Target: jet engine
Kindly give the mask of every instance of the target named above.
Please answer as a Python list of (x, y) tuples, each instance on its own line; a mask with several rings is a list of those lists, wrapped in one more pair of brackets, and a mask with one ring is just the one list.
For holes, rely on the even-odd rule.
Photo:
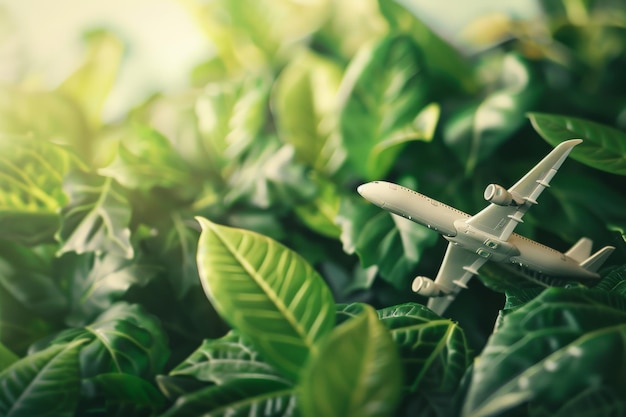
[(516, 197), (500, 185), (496, 184), (489, 184), (486, 188), (484, 192), (484, 199), (494, 204), (501, 206), (517, 206), (522, 205), (524, 201)]
[(417, 293), (423, 296), (430, 297), (439, 297), (447, 295), (449, 292), (437, 284), (431, 279), (426, 277), (421, 276), (417, 276), (413, 281), (412, 286), (412, 290)]

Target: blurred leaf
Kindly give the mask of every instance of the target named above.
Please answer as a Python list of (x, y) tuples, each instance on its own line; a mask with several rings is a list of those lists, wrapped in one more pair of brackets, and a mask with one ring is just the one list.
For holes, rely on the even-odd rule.
[(67, 299), (60, 287), (53, 277), (53, 268), (44, 251), (24, 247), (6, 242), (0, 242), (0, 286), (6, 291), (18, 302), (26, 308), (50, 319), (59, 318), (67, 310)]
[(297, 415), (296, 403), (293, 388), (281, 382), (258, 379), (234, 379), (221, 385), (208, 387), (180, 397), (172, 407), (159, 417), (185, 417), (190, 416), (223, 417), (289, 417)]
[(198, 218), (203, 230), (198, 247), (198, 267), (205, 293), (221, 316), (253, 344), (264, 358), (292, 379), (297, 380), (302, 366), (310, 356), (314, 356), (317, 351), (317, 342), (330, 331), (334, 322), (334, 304), (330, 290), (315, 270), (298, 255), (275, 241), (252, 232), (218, 225), (202, 218)]
[(6, 369), (19, 360), (20, 358), (8, 348), (4, 345), (0, 343), (0, 373)]
[(259, 141), (255, 150), (258, 152), (252, 152), (239, 168), (233, 173), (228, 182), (229, 189), (224, 197), (225, 204), (231, 205), (242, 201), (246, 201), (253, 206), (266, 209), (273, 206), (276, 211), (280, 208), (290, 208), (297, 203), (309, 200), (315, 193), (315, 183), (307, 176), (305, 167), (295, 162), (295, 149), (290, 145), (280, 145), (270, 137), (264, 143)]
[(76, 158), (64, 148), (50, 143), (42, 139), (29, 136), (0, 135), (0, 230), (2, 230), (2, 239), (29, 245), (53, 241), (54, 233), (60, 224), (58, 212), (67, 201), (62, 188), (63, 177), (77, 162)]
[(351, 62), (345, 74), (339, 93), (343, 104), (340, 119), (340, 125), (343, 141), (348, 153), (348, 161), (356, 172), (365, 179), (373, 179), (383, 177), (388, 172), (402, 148), (401, 144), (413, 140), (432, 140), (432, 127), (439, 113), (429, 112), (426, 122), (420, 112), (428, 102), (429, 78), (426, 74), (421, 52), (411, 38), (404, 36), (384, 37), (375, 46), (365, 46)]
[(595, 289), (603, 291), (610, 292), (626, 296), (626, 264), (613, 270), (602, 279), (594, 288)]
[[(35, 139), (59, 145), (66, 145), (88, 162), (90, 153), (89, 130), (83, 113), (71, 100), (58, 93), (20, 89), (13, 87), (1, 87), (0, 92), (0, 142), (4, 143), (8, 141), (14, 145), (22, 141)], [(36, 148), (47, 146), (39, 144)]]
[[(522, 405), (540, 406), (553, 413), (567, 403), (589, 395), (589, 389), (593, 392), (604, 391), (619, 393), (626, 382), (624, 371), (626, 354), (623, 341), (626, 336), (626, 300), (620, 295), (580, 288), (570, 289), (553, 288), (545, 291), (535, 299), (504, 317), (501, 326), (491, 337), (475, 366), (471, 384), (465, 403), (463, 415), (480, 416), (500, 415)], [(610, 405), (598, 404), (603, 407)]]
[(90, 253), (80, 256), (71, 256), (67, 261), (68, 275), (72, 274), (70, 281), (71, 301), (71, 312), (66, 319), (67, 324), (74, 326), (84, 326), (88, 324), (123, 298), (123, 297), (133, 285), (144, 286), (156, 275), (156, 266), (134, 260), (132, 261), (109, 252), (105, 253), (97, 254)]
[(528, 113), (529, 117), (535, 130), (551, 145), (555, 146), (568, 139), (579, 138), (585, 140), (571, 152), (571, 157), (591, 167), (615, 174), (626, 175), (626, 133), (608, 126), (588, 120), (578, 118), (539, 113)]
[(320, 349), (319, 354), (313, 357), (303, 373), (298, 392), (299, 406), (304, 417), (316, 417), (320, 416), (331, 417), (368, 417), (392, 415), (400, 399), (402, 372), (400, 361), (391, 336), (386, 328), (381, 323), (372, 307), (366, 306), (362, 312), (335, 328)]
[(337, 131), (338, 126), (337, 113), (339, 105), (337, 95), (343, 71), (336, 63), (322, 56), (307, 51), (294, 58), (282, 72), (274, 87), (272, 102), (279, 136), (283, 142), (293, 145), (298, 158), (322, 173), (329, 175), (334, 174), (344, 161), (346, 156)]
[(78, 353), (85, 341), (81, 339), (71, 343), (54, 345), (42, 351), (24, 358), (18, 361), (0, 373), (0, 414), (8, 417), (29, 416), (72, 417), (78, 402), (80, 385)]
[(189, 357), (170, 372), (170, 376), (189, 376), (201, 381), (212, 382), (219, 385), (238, 379), (252, 379), (282, 382), (288, 386), (289, 382), (276, 369), (262, 360), (255, 348), (238, 335), (235, 331), (231, 331), (225, 336), (219, 339), (206, 339)]
[(342, 198), (337, 221), (342, 229), (341, 239), (344, 250), (347, 254), (357, 253), (363, 267), (377, 265), (381, 276), (400, 290), (407, 290), (409, 279), (421, 257), (424, 250), (436, 242), (438, 234), (428, 229), (399, 216), (393, 215), (371, 204), (356, 198)]
[(538, 98), (541, 88), (536, 79), (530, 63), (517, 54), (508, 54), (502, 59), (500, 88), (489, 93), (486, 97), (473, 101), (456, 111), (447, 122), (444, 127), (443, 134), (444, 141), (466, 167), (466, 173), (472, 173), (477, 165), (492, 155), (498, 147), (512, 136), (525, 121), (525, 114), (533, 105)]
[(37, 350), (48, 345), (54, 345), (66, 343), (75, 340), (86, 340), (80, 352), (80, 367), (83, 378), (90, 378), (99, 374), (113, 372), (130, 374), (149, 380), (162, 371), (168, 358), (169, 352), (166, 336), (157, 318), (145, 313), (142, 307), (138, 305), (132, 305), (119, 301), (99, 316), (90, 324), (83, 328), (69, 328), (48, 340), (44, 340), (33, 346), (31, 350)]
[(295, 2), (288, 0), (219, 0), (208, 2), (200, 2), (186, 1), (192, 12), (215, 46), (218, 55), (224, 63), (229, 73), (236, 73), (244, 69), (252, 70), (282, 62), (308, 38), (306, 37), (321, 25), (328, 12), (329, 0), (310, 2)]
[(57, 239), (61, 244), (58, 255), (72, 251), (81, 254), (87, 252), (109, 252), (129, 259), (133, 257), (134, 251), (130, 243), (130, 231), (128, 227), (131, 216), (131, 208), (121, 189), (111, 177), (103, 177), (75, 173), (64, 180), (64, 187), (70, 198), (70, 203), (62, 209), (62, 222), (60, 230), (56, 234)]
[(339, 209), (340, 198), (338, 194), (338, 188), (334, 183), (315, 177), (312, 179), (318, 184), (318, 193), (315, 198), (305, 204), (298, 205), (294, 207), (296, 215), (312, 230), (330, 238), (338, 238), (341, 232), (340, 228), (335, 222)]
[[(438, 410), (440, 415), (450, 415), (452, 410), (450, 399), (455, 393), (464, 374), (470, 363), (469, 350), (464, 333), (458, 324), (447, 319), (443, 319), (422, 305), (414, 303), (409, 303), (380, 309), (377, 313), (382, 323), (389, 329), (394, 340), (399, 349), (405, 375), (405, 387), (412, 391), (431, 398), (430, 406)], [(438, 404), (437, 398), (441, 400)]]
[(149, 190), (154, 187), (171, 188), (181, 194), (185, 192), (190, 195), (182, 195), (188, 198), (195, 193), (194, 184), (184, 161), (177, 154), (165, 137), (153, 129), (143, 126), (136, 125), (126, 131), (120, 141), (115, 159), (107, 166), (98, 170), (99, 174), (113, 178), (126, 188), (133, 189)]
[(474, 92), (478, 86), (473, 76), (473, 68), (460, 52), (439, 36), (422, 21), (397, 1), (378, 0), (379, 7), (382, 14), (394, 30), (411, 36), (426, 56), (429, 73), (436, 77), (441, 77), (442, 82), (455, 85), (466, 92)]
[(76, 101), (84, 112), (91, 127), (98, 127), (101, 122), (101, 115), (103, 106), (112, 88), (120, 67), (124, 50), (124, 46), (119, 38), (104, 30), (91, 30), (84, 37), (87, 50), (84, 62), (74, 73), (61, 84), (58, 91), (69, 96)]
[(267, 104), (271, 80), (265, 73), (252, 75), (229, 81), (221, 81), (208, 84), (203, 90), (196, 102), (196, 112), (199, 128), (206, 154), (209, 158), (208, 166), (214, 171), (226, 177), (236, 168), (237, 162), (250, 147), (252, 143), (259, 135), (266, 121)]
[(107, 416), (117, 416), (124, 417), (136, 415), (146, 415), (149, 411), (155, 412), (163, 408), (165, 404), (165, 399), (155, 386), (143, 379), (133, 375), (122, 373), (103, 373), (83, 381), (83, 394), (92, 399), (96, 399), (104, 402), (104, 410)]

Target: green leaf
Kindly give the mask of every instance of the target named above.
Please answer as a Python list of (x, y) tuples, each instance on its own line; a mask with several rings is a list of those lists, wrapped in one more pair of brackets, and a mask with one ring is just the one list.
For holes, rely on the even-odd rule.
[(393, 215), (359, 198), (342, 198), (340, 205), (339, 214), (336, 219), (342, 229), (341, 240), (343, 244), (344, 251), (349, 254), (356, 252), (363, 267), (377, 266), (382, 277), (399, 289), (406, 289), (410, 275), (419, 261), (424, 250), (435, 243), (438, 235), (434, 232), (399, 216)]
[(158, 132), (146, 126), (135, 125), (122, 133), (126, 135), (120, 140), (116, 157), (109, 165), (98, 170), (99, 175), (111, 177), (125, 187), (131, 189), (149, 190), (155, 187), (172, 188), (180, 194), (187, 193), (189, 199), (194, 193), (193, 182), (185, 163), (165, 137)]
[(467, 92), (474, 92), (477, 87), (477, 82), (473, 75), (473, 68), (460, 52), (439, 36), (424, 23), (397, 1), (378, 0), (378, 5), (382, 14), (394, 30), (410, 35), (428, 58), (427, 64), (433, 76), (440, 78), (442, 83), (454, 85)]
[(467, 173), (471, 173), (479, 163), (489, 157), (504, 142), (508, 139), (521, 127), (525, 120), (525, 115), (539, 97), (540, 85), (535, 82), (535, 77), (531, 65), (521, 56), (510, 53), (503, 58), (500, 71), (501, 79), (499, 87), (485, 97), (474, 100), (458, 110), (453, 114), (444, 127), (443, 134), (444, 141), (452, 150), (460, 161), (465, 164)]
[(602, 279), (594, 288), (595, 289), (603, 291), (616, 293), (621, 295), (626, 296), (626, 264), (613, 270), (604, 277)]
[(132, 286), (144, 286), (157, 274), (157, 267), (137, 260), (129, 260), (109, 252), (105, 253), (97, 254), (90, 253), (79, 256), (68, 256), (64, 259), (68, 273), (71, 277), (69, 281), (71, 293), (71, 312), (66, 318), (66, 323), (72, 326), (86, 326), (99, 315), (110, 308), (115, 303), (121, 300)]
[(57, 255), (72, 251), (81, 254), (87, 252), (109, 252), (129, 259), (133, 257), (134, 251), (130, 241), (130, 231), (128, 227), (131, 216), (131, 210), (128, 202), (119, 186), (109, 177), (101, 177), (76, 173), (66, 179), (64, 186), (70, 198), (70, 203), (62, 209), (62, 222), (61, 227), (56, 236), (61, 245)]
[(95, 404), (92, 408), (99, 407), (101, 402), (104, 402), (104, 410), (107, 416), (117, 415), (121, 416), (144, 415), (148, 412), (154, 412), (162, 409), (165, 404), (165, 399), (155, 386), (143, 379), (130, 374), (120, 373), (103, 373), (83, 381), (83, 396), (95, 400)]
[(199, 242), (197, 262), (202, 284), (206, 294), (221, 316), (253, 344), (264, 358), (292, 379), (297, 379), (305, 361), (316, 353), (319, 340), (329, 333), (334, 323), (334, 304), (331, 292), (317, 272), (297, 254), (267, 237), (248, 231), (217, 225), (203, 218), (198, 218), (203, 230)]
[(2, 239), (30, 245), (46, 242), (51, 242), (55, 232), (59, 225), (59, 217), (58, 212), (67, 201), (62, 188), (63, 176), (78, 163), (75, 156), (65, 149), (40, 138), (25, 136), (4, 135), (0, 133), (0, 230), (2, 230)]
[(579, 396), (590, 396), (586, 390), (620, 393), (626, 381), (626, 343), (626, 299), (620, 295), (582, 288), (568, 289), (550, 288), (530, 302), (504, 317), (499, 328), (491, 337), (476, 364), (465, 403), (463, 415), (476, 417), (501, 415), (518, 407), (540, 407), (549, 411), (551, 415), (563, 405)]
[[(67, 343), (74, 340), (87, 340), (80, 352), (80, 365), (83, 378), (90, 378), (102, 373), (126, 373), (146, 379), (150, 379), (162, 371), (169, 355), (169, 350), (165, 334), (158, 319), (146, 313), (141, 306), (118, 302), (99, 316), (89, 325), (83, 328), (68, 328), (49, 340), (42, 342), (43, 346)], [(31, 349), (37, 349), (42, 346), (34, 345)]]
[(323, 344), (318, 355), (311, 360), (303, 374), (298, 392), (298, 401), (303, 416), (308, 417), (324, 416), (329, 417), (359, 417), (390, 416), (397, 406), (401, 391), (402, 371), (397, 351), (389, 332), (379, 320), (373, 308), (367, 306), (362, 313), (338, 326)]
[(84, 38), (87, 49), (85, 60), (81, 66), (68, 78), (61, 85), (58, 90), (63, 94), (67, 95), (76, 101), (84, 112), (89, 123), (93, 127), (100, 127), (103, 106), (113, 86), (119, 70), (124, 50), (124, 46), (120, 39), (105, 30), (94, 30), (87, 33)]
[(566, 140), (576, 138), (585, 140), (573, 149), (570, 156), (574, 159), (594, 168), (615, 174), (626, 175), (626, 133), (609, 126), (580, 118), (540, 113), (529, 113), (528, 115), (535, 130), (549, 143), (554, 146)]
[(413, 392), (417, 391), (422, 395), (435, 398), (439, 396), (444, 398), (443, 402), (437, 405), (443, 408), (450, 407), (451, 403), (450, 399), (456, 391), (463, 376), (470, 363), (469, 350), (464, 333), (457, 323), (447, 319), (443, 319), (422, 305), (414, 303), (408, 303), (385, 308), (377, 312), (381, 321), (389, 330), (399, 349), (405, 375), (405, 386)]
[(341, 145), (337, 129), (338, 125), (337, 116), (338, 104), (337, 94), (341, 80), (342, 70), (336, 63), (322, 56), (309, 52), (303, 52), (291, 61), (282, 72), (275, 84), (272, 99), (272, 103), (277, 124), (277, 131), (282, 141), (294, 146), (298, 158), (322, 173), (330, 175), (336, 172), (344, 161), (346, 156), (345, 151)]
[(195, 107), (199, 131), (201, 135), (206, 154), (210, 159), (207, 164), (215, 172), (226, 178), (236, 168), (237, 162), (250, 147), (253, 141), (257, 139), (266, 121), (267, 104), (271, 79), (264, 74), (259, 74), (236, 79), (228, 82), (221, 81), (208, 84), (198, 98)]
[(290, 384), (275, 368), (261, 359), (258, 352), (234, 331), (219, 339), (206, 339), (189, 357), (170, 372), (170, 376), (189, 376), (201, 381), (212, 382), (219, 385), (237, 379), (252, 379), (274, 381)]
[(6, 369), (14, 363), (18, 361), (19, 357), (9, 349), (5, 345), (0, 343), (0, 373)]
[(340, 128), (344, 144), (348, 152), (348, 161), (355, 171), (365, 179), (374, 179), (385, 176), (401, 151), (403, 143), (413, 140), (431, 140), (434, 126), (438, 117), (438, 111), (430, 110), (424, 113), (420, 113), (428, 103), (429, 83), (430, 79), (426, 73), (421, 52), (412, 39), (406, 36), (384, 37), (373, 46), (365, 46), (351, 62), (342, 81), (339, 94), (343, 103), (340, 118)]
[(190, 416), (221, 417), (297, 417), (296, 400), (293, 387), (277, 381), (269, 381), (265, 379), (234, 379), (221, 385), (208, 387), (180, 397), (172, 407), (159, 417), (185, 417)]
[(81, 339), (70, 343), (53, 345), (42, 351), (24, 358), (18, 361), (0, 373), (0, 414), (7, 417), (32, 416), (69, 417), (74, 416), (74, 411), (78, 402), (80, 387), (80, 377), (78, 353), (85, 341)]
[(312, 178), (317, 183), (318, 189), (318, 193), (313, 200), (303, 204), (298, 205), (294, 207), (295, 212), (299, 219), (303, 221), (309, 228), (325, 236), (332, 238), (338, 238), (341, 232), (340, 228), (335, 222), (339, 209), (340, 200), (338, 187), (333, 183), (317, 177)]

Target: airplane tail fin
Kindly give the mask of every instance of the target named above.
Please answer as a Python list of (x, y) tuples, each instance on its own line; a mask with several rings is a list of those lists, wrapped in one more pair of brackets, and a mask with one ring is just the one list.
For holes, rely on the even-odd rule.
[(565, 254), (577, 262), (581, 263), (590, 257), (593, 243), (589, 238), (583, 237), (576, 242)]
[(606, 246), (599, 250), (591, 256), (584, 261), (580, 262), (580, 266), (585, 269), (591, 272), (596, 272), (604, 263), (612, 252), (614, 251), (615, 247), (610, 246)]

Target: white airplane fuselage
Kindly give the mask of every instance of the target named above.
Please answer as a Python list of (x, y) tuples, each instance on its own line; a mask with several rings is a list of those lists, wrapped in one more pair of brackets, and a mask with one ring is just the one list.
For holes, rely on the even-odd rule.
[(566, 277), (572, 279), (590, 279), (599, 278), (598, 274), (582, 268), (578, 262), (561, 252), (514, 233), (505, 241), (493, 235), (480, 230), (466, 222), (471, 216), (463, 212), (424, 195), (396, 184), (382, 181), (374, 181), (359, 186), (359, 193), (372, 203), (390, 212), (406, 218), (438, 232), (451, 243), (490, 261), (515, 264), (540, 274), (556, 277)]

